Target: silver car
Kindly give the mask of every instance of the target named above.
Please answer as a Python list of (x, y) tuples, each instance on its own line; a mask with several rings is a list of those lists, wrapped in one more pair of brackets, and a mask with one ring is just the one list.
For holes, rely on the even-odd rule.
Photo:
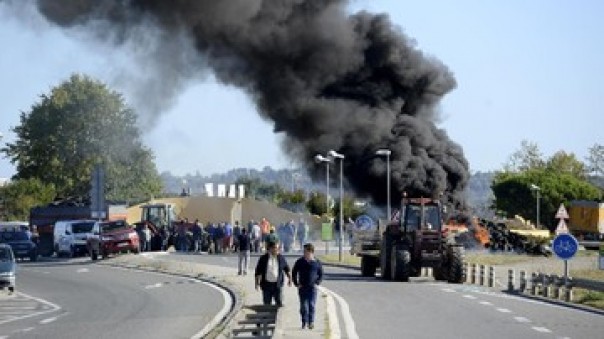
[(10, 293), (14, 292), (16, 280), (16, 261), (12, 249), (10, 245), (4, 244), (0, 244), (0, 289), (8, 288)]

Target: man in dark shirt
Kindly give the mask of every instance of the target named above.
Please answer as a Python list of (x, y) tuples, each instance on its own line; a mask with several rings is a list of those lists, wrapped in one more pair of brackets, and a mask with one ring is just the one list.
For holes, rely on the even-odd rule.
[(251, 246), (250, 245), (250, 237), (245, 228), (241, 228), (238, 236), (237, 241), (239, 247), (238, 275), (247, 275), (249, 265), (250, 253)]
[(323, 275), (322, 265), (319, 260), (315, 259), (314, 254), (314, 246), (309, 243), (304, 245), (304, 255), (295, 262), (292, 273), (294, 285), (298, 287), (298, 291), (300, 303), (300, 311), (303, 329), (307, 324), (309, 329), (314, 329), (314, 324), (315, 308), (317, 292), (317, 286), (321, 283)]

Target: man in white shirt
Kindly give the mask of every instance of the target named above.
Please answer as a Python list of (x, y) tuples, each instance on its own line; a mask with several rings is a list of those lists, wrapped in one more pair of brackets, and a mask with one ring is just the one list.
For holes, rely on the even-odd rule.
[(292, 279), (290, 269), (284, 256), (279, 253), (277, 243), (271, 242), (267, 244), (268, 248), (267, 252), (259, 258), (255, 271), (255, 277), (256, 289), (262, 289), (264, 305), (271, 305), (273, 298), (277, 306), (283, 306), (282, 295), (282, 289), (286, 276), (288, 279), (288, 286), (292, 286)]

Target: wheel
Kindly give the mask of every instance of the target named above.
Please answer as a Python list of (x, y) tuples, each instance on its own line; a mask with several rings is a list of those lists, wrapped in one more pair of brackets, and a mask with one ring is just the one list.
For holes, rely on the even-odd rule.
[(394, 249), (391, 253), (391, 279), (394, 281), (401, 281), (405, 282), (409, 280), (410, 272), (410, 254), (408, 250), (404, 249)]
[(8, 288), (9, 294), (13, 294), (15, 289), (15, 287), (13, 286), (9, 286)]
[(448, 282), (451, 283), (461, 284), (465, 281), (465, 277), (463, 269), (464, 255), (464, 251), (462, 247), (458, 246), (451, 246), (447, 248), (448, 256)]
[(433, 276), (435, 280), (440, 281), (444, 281), (448, 280), (448, 276), (447, 274), (446, 267), (443, 265), (439, 266), (441, 267), (434, 267), (433, 270)]
[(376, 258), (368, 256), (362, 256), (361, 261), (361, 273), (363, 277), (374, 277), (376, 272), (377, 265)]
[(98, 260), (98, 251), (93, 251), (95, 250), (91, 251), (91, 259), (94, 261)]
[(381, 278), (385, 280), (391, 280), (391, 260), (390, 262), (392, 241), (390, 234), (384, 234), (381, 241), (380, 252), (380, 258)]
[(30, 255), (30, 261), (33, 262), (37, 261), (38, 257), (38, 254), (36, 253), (34, 253)]

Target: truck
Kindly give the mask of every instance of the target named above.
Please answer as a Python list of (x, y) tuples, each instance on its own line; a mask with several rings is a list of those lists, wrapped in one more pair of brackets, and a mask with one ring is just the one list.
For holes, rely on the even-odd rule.
[(599, 243), (604, 241), (604, 203), (599, 201), (578, 200), (574, 200), (570, 202), (568, 210), (569, 218), (568, 229), (580, 242), (584, 242), (584, 246), (589, 247), (590, 244), (594, 247), (598, 247)]
[(403, 197), (398, 220), (392, 220), (382, 227), (367, 230), (353, 231), (353, 246), (351, 250), (353, 254), (361, 257), (361, 275), (367, 277), (375, 277), (376, 269), (380, 268), (382, 279), (397, 281), (408, 281), (410, 277), (419, 277), (423, 267), (432, 267), (434, 279), (456, 283), (462, 283), (465, 279), (463, 267), (464, 263), (464, 246), (455, 242), (455, 237), (444, 234), (441, 202), (435, 199), (425, 198), (411, 198)]
[[(34, 207), (30, 209), (29, 224), (37, 227), (38, 237), (38, 253), (42, 256), (52, 256), (55, 251), (54, 226), (57, 221), (66, 220), (78, 220), (91, 219), (92, 215), (91, 206), (85, 201), (73, 199), (65, 199), (63, 200), (58, 200), (47, 205)], [(127, 216), (125, 205), (107, 205), (102, 220), (125, 220)]]

